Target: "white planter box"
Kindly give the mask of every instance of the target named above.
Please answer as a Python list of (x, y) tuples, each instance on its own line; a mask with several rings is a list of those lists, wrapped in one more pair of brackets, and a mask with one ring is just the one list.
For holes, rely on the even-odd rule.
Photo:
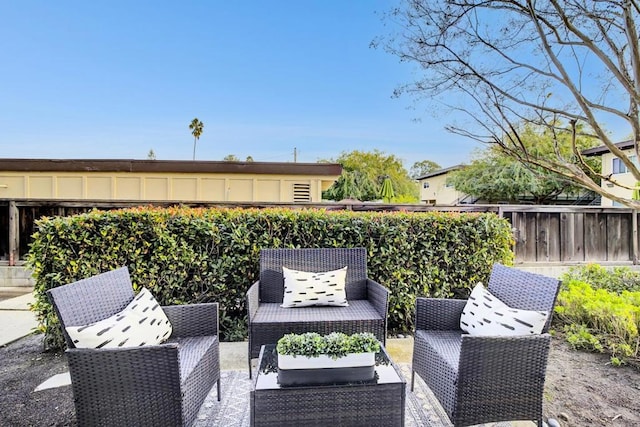
[(278, 368), (283, 370), (300, 369), (342, 368), (368, 366), (373, 366), (375, 363), (375, 353), (371, 352), (367, 353), (350, 353), (343, 357), (334, 360), (334, 359), (326, 355), (321, 355), (315, 357), (284, 355), (278, 355)]

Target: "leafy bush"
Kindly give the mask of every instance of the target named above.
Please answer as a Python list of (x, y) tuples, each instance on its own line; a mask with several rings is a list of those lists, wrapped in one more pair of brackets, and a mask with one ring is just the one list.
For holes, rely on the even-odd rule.
[(588, 265), (571, 267), (568, 272), (562, 275), (561, 279), (566, 282), (574, 280), (578, 280), (586, 282), (596, 289), (605, 289), (616, 293), (620, 293), (625, 290), (632, 291), (640, 291), (640, 272), (632, 270), (631, 268), (624, 266), (618, 266), (608, 269), (598, 264), (586, 264)]
[(425, 213), (362, 213), (343, 211), (272, 209), (207, 209), (142, 207), (108, 212), (95, 211), (70, 217), (42, 218), (36, 222), (37, 229), (28, 256), (28, 265), (32, 270), (35, 281), (35, 310), (43, 330), (47, 347), (59, 348), (64, 345), (58, 322), (45, 293), (49, 289), (125, 265), (129, 268), (134, 288), (148, 287), (162, 305), (216, 301), (220, 303), (220, 331), (223, 340), (239, 340), (246, 337), (245, 292), (259, 277), (259, 253), (261, 248), (280, 248), (365, 247), (368, 255), (368, 276), (390, 289), (388, 327), (391, 334), (412, 331), (415, 296), (464, 297), (477, 282), (486, 280), (494, 262), (511, 263), (513, 258), (510, 224), (493, 214)]
[(336, 332), (323, 336), (314, 332), (308, 332), (301, 334), (288, 334), (279, 339), (277, 346), (278, 354), (285, 355), (315, 357), (323, 354), (335, 359), (342, 357), (350, 353), (357, 353), (376, 352), (380, 351), (380, 344), (376, 337), (371, 333), (357, 333), (349, 335), (340, 332)]
[(558, 320), (564, 324), (568, 342), (574, 347), (596, 351), (605, 351), (612, 355), (612, 363), (616, 365), (628, 362), (636, 363), (640, 361), (640, 340), (638, 332), (640, 328), (640, 291), (631, 292), (624, 290), (619, 294), (605, 289), (596, 289), (586, 282), (574, 279), (565, 283), (565, 288), (559, 294), (555, 311)]

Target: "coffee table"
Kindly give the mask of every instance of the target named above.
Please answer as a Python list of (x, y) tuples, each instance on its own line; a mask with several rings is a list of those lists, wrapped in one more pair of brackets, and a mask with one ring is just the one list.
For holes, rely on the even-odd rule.
[(391, 426), (403, 426), (405, 415), (405, 400), (406, 384), (398, 368), (390, 359), (384, 348), (376, 355), (375, 378), (371, 381), (359, 381), (322, 385), (312, 385), (280, 386), (278, 382), (277, 353), (274, 344), (262, 346), (258, 362), (258, 372), (255, 376), (250, 396), (250, 416), (251, 426), (370, 426), (374, 425)]

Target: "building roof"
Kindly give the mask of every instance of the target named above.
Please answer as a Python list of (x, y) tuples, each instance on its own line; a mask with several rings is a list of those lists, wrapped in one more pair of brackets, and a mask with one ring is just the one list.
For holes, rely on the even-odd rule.
[(417, 180), (421, 180), (441, 175), (443, 175), (456, 170), (460, 169), (465, 166), (461, 164), (442, 169), (437, 170), (424, 175), (417, 178)]
[(302, 163), (280, 162), (244, 162), (220, 161), (151, 160), (110, 159), (0, 159), (0, 171), (49, 172), (84, 172), (88, 171), (99, 172), (121, 172), (192, 173), (274, 174), (285, 175), (324, 175), (331, 176), (340, 175), (342, 171), (342, 165), (331, 163)]
[[(582, 154), (586, 156), (598, 156), (611, 151), (605, 144), (600, 146), (588, 149), (582, 151)], [(634, 148), (635, 144), (633, 140), (628, 140), (613, 144), (622, 150)]]

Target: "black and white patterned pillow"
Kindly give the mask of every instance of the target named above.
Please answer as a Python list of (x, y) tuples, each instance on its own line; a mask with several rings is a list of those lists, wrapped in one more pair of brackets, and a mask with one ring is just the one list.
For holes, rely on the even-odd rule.
[(88, 325), (66, 327), (67, 332), (77, 348), (120, 348), (159, 344), (168, 339), (172, 332), (172, 326), (166, 315), (154, 297), (147, 289), (143, 288), (122, 311), (110, 317)]
[(460, 328), (471, 335), (483, 336), (526, 335), (541, 333), (550, 313), (543, 311), (524, 310), (511, 308), (488, 291), (482, 284), (478, 283), (474, 288), (465, 306), (460, 319)]
[(345, 287), (347, 266), (337, 270), (324, 272), (308, 272), (293, 270), (283, 267), (284, 287), (284, 295), (281, 307), (330, 306), (348, 306)]

